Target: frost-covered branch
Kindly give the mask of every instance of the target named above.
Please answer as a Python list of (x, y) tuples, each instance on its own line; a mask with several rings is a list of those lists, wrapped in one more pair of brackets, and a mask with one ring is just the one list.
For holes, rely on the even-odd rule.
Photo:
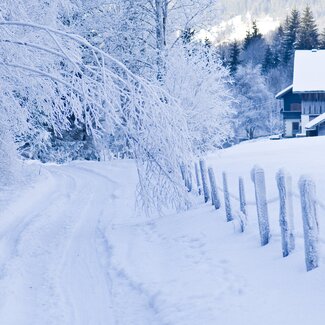
[(139, 172), (140, 184), (139, 188), (144, 204), (161, 208), (166, 205), (180, 208), (187, 205), (186, 191), (182, 183), (179, 171), (179, 163), (183, 161), (191, 161), (191, 148), (185, 115), (177, 100), (172, 97), (157, 83), (152, 83), (134, 74), (116, 59), (92, 45), (80, 36), (31, 23), (7, 21), (1, 21), (0, 30), (6, 28), (10, 33), (0, 33), (7, 36), (0, 40), (0, 59), (1, 86), (8, 91), (2, 95), (2, 101), (6, 103), (10, 99), (15, 101), (15, 106), (27, 112), (31, 116), (36, 114), (44, 126), (51, 127), (58, 135), (70, 128), (72, 119), (75, 125), (85, 126), (87, 134), (97, 139), (97, 143), (105, 144), (106, 135), (114, 135), (117, 131), (124, 138), (131, 153), (136, 158)]

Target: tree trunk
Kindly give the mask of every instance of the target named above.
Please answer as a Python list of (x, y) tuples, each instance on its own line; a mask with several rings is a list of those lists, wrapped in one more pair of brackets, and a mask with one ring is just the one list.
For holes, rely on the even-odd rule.
[(165, 71), (166, 67), (165, 60), (166, 35), (166, 31), (168, 11), (168, 4), (167, 0), (155, 0), (155, 10), (156, 32), (156, 36), (157, 58), (157, 79), (163, 83), (165, 78)]

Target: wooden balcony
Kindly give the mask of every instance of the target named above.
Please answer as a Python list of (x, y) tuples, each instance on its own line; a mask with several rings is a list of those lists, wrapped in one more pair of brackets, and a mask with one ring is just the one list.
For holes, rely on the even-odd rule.
[(323, 113), (325, 113), (325, 101), (302, 101), (302, 114), (307, 115), (319, 115)]

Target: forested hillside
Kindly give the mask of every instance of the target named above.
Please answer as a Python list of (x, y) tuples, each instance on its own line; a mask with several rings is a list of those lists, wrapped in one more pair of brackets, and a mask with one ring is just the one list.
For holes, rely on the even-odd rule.
[(241, 15), (245, 16), (249, 12), (253, 16), (257, 18), (264, 15), (269, 15), (275, 18), (282, 19), (289, 13), (292, 8), (296, 7), (296, 9), (301, 10), (308, 4), (312, 9), (317, 19), (324, 21), (325, 2), (321, 0), (311, 0), (307, 1), (303, 0), (259, 0), (220, 0), (220, 13), (222, 13), (223, 17), (227, 19), (233, 16), (237, 15)]
[(282, 0), (270, 1), (250, 1), (222, 0), (217, 2), (214, 9), (215, 13), (213, 22), (207, 25), (200, 33), (201, 38), (208, 36), (211, 41), (216, 44), (226, 43), (235, 40), (240, 40), (244, 39), (246, 30), (253, 20), (257, 21), (261, 33), (266, 34), (273, 32), (291, 11), (293, 8), (302, 11), (308, 4), (315, 15), (314, 16), (319, 24), (320, 28), (325, 28), (325, 18), (323, 14), (325, 7), (325, 2), (318, 0), (311, 1), (295, 0), (286, 1)]

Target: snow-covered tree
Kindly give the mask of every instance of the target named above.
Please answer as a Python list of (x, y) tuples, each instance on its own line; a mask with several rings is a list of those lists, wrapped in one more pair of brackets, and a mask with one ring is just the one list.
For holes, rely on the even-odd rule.
[(193, 151), (198, 154), (219, 148), (232, 137), (233, 124), (231, 120), (233, 99), (230, 84), (231, 80), (228, 69), (224, 68), (221, 61), (213, 48), (206, 47), (202, 44), (191, 43), (184, 46), (175, 46), (169, 54), (169, 63), (167, 67), (166, 86), (171, 94), (178, 97), (186, 115), (188, 128), (190, 133)]
[(238, 100), (237, 107), (236, 121), (237, 123), (237, 132), (240, 133), (244, 131), (249, 139), (255, 138), (257, 131), (261, 131), (262, 134), (269, 134), (271, 131), (271, 127), (267, 124), (273, 119), (272, 110), (274, 102), (274, 97), (268, 90), (265, 79), (262, 75), (260, 66), (253, 66), (251, 63), (246, 66), (240, 66), (235, 77), (235, 81), (234, 85), (236, 94), (236, 99)]
[(325, 49), (325, 29), (323, 29), (320, 35), (319, 40), (319, 48), (321, 49)]
[[(32, 0), (27, 4), (22, 1), (3, 0), (0, 7), (1, 20), (0, 25), (0, 85), (6, 91), (1, 94), (1, 106), (8, 111), (9, 121), (17, 120), (24, 127), (8, 128), (25, 156), (45, 160), (65, 161), (78, 158), (95, 159), (112, 156), (118, 157), (126, 155), (136, 159), (139, 171), (141, 197), (148, 206), (160, 207), (166, 204), (177, 206), (186, 205), (186, 191), (180, 179), (179, 164), (183, 162), (190, 163), (193, 152), (199, 153), (221, 146), (231, 133), (231, 126), (229, 121), (231, 98), (228, 85), (229, 74), (210, 52), (213, 46), (206, 46), (189, 54), (183, 47), (180, 31), (194, 28), (202, 18), (211, 14), (205, 10), (214, 2), (206, 0), (199, 3), (193, 0), (168, 1), (163, 0), (113, 1), (60, 1)], [(187, 78), (188, 89), (183, 88), (182, 80)], [(180, 70), (179, 59), (185, 70)], [(71, 32), (83, 35), (87, 40)]]
[(53, 0), (49, 1), (43, 0), (32, 0), (28, 1), (20, 0), (2, 0), (0, 4), (0, 18), (3, 20), (32, 22), (56, 28), (67, 25), (77, 11), (80, 4), (78, 0)]
[(105, 51), (122, 59), (129, 69), (135, 72), (138, 68), (138, 73), (149, 79), (156, 78), (162, 82), (166, 73), (166, 65), (169, 49), (173, 47), (178, 41), (182, 42), (182, 31), (198, 28), (202, 27), (203, 23), (210, 21), (213, 14), (210, 9), (216, 4), (211, 0), (204, 0), (199, 2), (192, 0), (139, 0), (135, 1), (127, 0), (122, 1), (116, 0), (111, 0), (109, 4), (98, 3), (83, 5), (83, 13), (80, 20), (77, 24), (77, 30), (83, 30), (83, 35), (92, 43), (100, 47)]
[(266, 46), (265, 41), (263, 37), (258, 28), (256, 21), (254, 21), (253, 20), (251, 29), (248, 30), (244, 42), (243, 46), (243, 50), (241, 54), (241, 61), (245, 64), (249, 63), (253, 63), (254, 65), (261, 64), (262, 64), (263, 59)]
[[(10, 115), (15, 117), (16, 112), (23, 111), (35, 120), (33, 114), (35, 107), (46, 128), (51, 128), (56, 135), (70, 129), (72, 119), (74, 124), (85, 126), (87, 134), (92, 136), (95, 142), (102, 143), (103, 135), (112, 133), (117, 125), (127, 140), (138, 165), (140, 180), (141, 197), (147, 205), (159, 207), (167, 203), (173, 206), (183, 205), (185, 192), (179, 173), (179, 163), (183, 161), (191, 161), (191, 150), (185, 115), (177, 101), (170, 96), (158, 85), (136, 76), (117, 60), (91, 45), (85, 40), (78, 36), (35, 24), (14, 22), (0, 22), (2, 34), (8, 36), (0, 43), (3, 57), (0, 64), (1, 87), (9, 91), (3, 95), (3, 102), (5, 106), (12, 102)], [(85, 64), (83, 56), (85, 52), (92, 57), (91, 65)], [(33, 131), (28, 129), (26, 134), (15, 134), (25, 140)], [(110, 68), (114, 65), (120, 70), (119, 74)], [(34, 127), (29, 123), (29, 129)]]
[(297, 9), (293, 9), (291, 12), (290, 16), (287, 16), (285, 22), (283, 29), (284, 31), (284, 35), (283, 46), (284, 48), (282, 61), (285, 65), (289, 63), (293, 60), (293, 58), (295, 47), (297, 43), (298, 32), (300, 27), (300, 13)]

